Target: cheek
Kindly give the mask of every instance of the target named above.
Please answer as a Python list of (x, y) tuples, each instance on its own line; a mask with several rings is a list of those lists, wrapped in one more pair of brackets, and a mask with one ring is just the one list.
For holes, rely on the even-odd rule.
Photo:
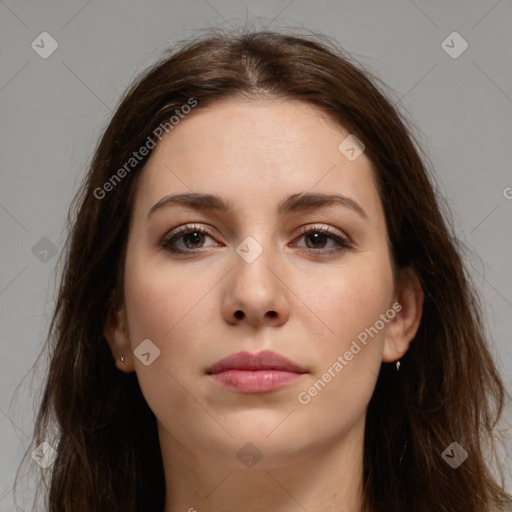
[(148, 263), (149, 257), (136, 255), (127, 261), (127, 271), (125, 275), (125, 295), (130, 341), (133, 351), (143, 339), (150, 339), (160, 350), (159, 364), (171, 371), (180, 368), (180, 364), (194, 356), (195, 352), (201, 350), (201, 336), (204, 340), (205, 333), (211, 332), (211, 318), (215, 307), (209, 294), (218, 280), (218, 276), (208, 276), (192, 269), (185, 272), (176, 265), (172, 269), (168, 264)]
[(323, 431), (325, 435), (335, 436), (349, 428), (365, 411), (373, 393), (381, 365), (385, 334), (389, 323), (380, 320), (390, 305), (392, 280), (388, 284), (387, 276), (379, 272), (365, 272), (364, 275), (357, 273), (345, 276), (337, 282), (332, 282), (327, 288), (317, 304), (322, 319), (335, 334), (324, 329), (324, 339), (312, 347), (317, 364), (308, 378), (301, 387), (296, 398), (299, 409), (311, 423), (311, 428)]
[(133, 258), (129, 265), (129, 271), (125, 275), (125, 296), (129, 337), (132, 351), (136, 351), (137, 347), (143, 340), (148, 339), (157, 347), (160, 352), (157, 358), (149, 366), (145, 366), (137, 357), (133, 358), (138, 380), (143, 394), (148, 404), (158, 418), (167, 423), (171, 420), (170, 411), (190, 411), (190, 395), (184, 390), (194, 378), (194, 374), (201, 374), (202, 368), (197, 362), (204, 359), (206, 337), (211, 330), (212, 305), (206, 300), (208, 291), (215, 283), (195, 272), (171, 272), (168, 268), (145, 264)]
[(316, 333), (325, 342), (316, 346), (323, 347), (331, 354), (333, 350), (341, 350), (348, 345), (362, 332), (373, 325), (390, 307), (393, 296), (393, 281), (391, 268), (386, 260), (380, 260), (369, 255), (358, 255), (354, 257), (354, 264), (347, 262), (347, 267), (334, 269), (320, 278), (313, 276), (299, 279), (294, 288), (307, 305), (309, 309), (316, 313), (317, 319), (311, 325), (317, 325)]
[[(358, 265), (349, 265), (343, 272), (338, 271), (329, 279), (324, 279), (313, 298), (311, 292), (309, 298), (313, 310), (319, 312), (323, 327), (321, 335), (322, 343), (315, 343), (314, 350), (318, 364), (308, 380), (301, 389), (302, 394), (298, 402), (315, 417), (325, 417), (325, 410), (332, 410), (334, 423), (344, 422), (347, 418), (356, 416), (364, 411), (373, 392), (380, 369), (385, 336), (388, 326), (394, 315), (389, 313), (393, 296), (393, 280), (391, 268), (387, 260), (374, 258), (369, 254), (367, 258), (358, 256)], [(310, 281), (302, 285), (305, 292)]]

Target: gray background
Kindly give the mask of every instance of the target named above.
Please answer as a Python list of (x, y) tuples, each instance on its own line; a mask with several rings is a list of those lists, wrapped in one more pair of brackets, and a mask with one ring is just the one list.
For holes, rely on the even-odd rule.
[[(1, 320), (0, 433), (0, 512), (13, 510), (12, 484), (16, 468), (29, 439), (33, 420), (33, 394), (41, 388), (44, 364), (33, 377), (28, 373), (40, 351), (53, 306), (55, 265), (59, 254), (52, 255), (51, 247), (62, 248), (67, 210), (90, 159), (97, 140), (121, 94), (136, 74), (160, 57), (167, 47), (212, 25), (240, 27), (247, 23), (256, 28), (305, 27), (331, 36), (395, 90), (402, 107), (414, 121), (435, 166), (441, 188), (453, 212), (458, 237), (468, 245), (467, 261), (476, 285), (482, 295), (488, 317), (489, 332), (508, 388), (512, 389), (512, 214), (511, 132), (512, 122), (512, 4), (511, 0), (467, 1), (321, 1), (299, 0), (267, 1), (204, 0), (178, 1), (24, 1), (0, 0), (0, 139), (2, 158), (0, 201), (1, 250), (0, 294)], [(449, 56), (440, 44), (456, 30), (470, 45), (457, 59)], [(59, 43), (56, 51), (44, 60), (30, 44), (46, 31)], [(454, 41), (455, 50), (462, 47)]]

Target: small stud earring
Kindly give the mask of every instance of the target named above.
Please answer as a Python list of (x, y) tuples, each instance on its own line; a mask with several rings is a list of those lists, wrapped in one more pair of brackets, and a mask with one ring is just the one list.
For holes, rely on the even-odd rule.
[(123, 356), (121, 356), (120, 359), (123, 364), (125, 360)]
[(400, 361), (397, 361), (396, 364), (396, 369), (398, 373), (401, 364)]

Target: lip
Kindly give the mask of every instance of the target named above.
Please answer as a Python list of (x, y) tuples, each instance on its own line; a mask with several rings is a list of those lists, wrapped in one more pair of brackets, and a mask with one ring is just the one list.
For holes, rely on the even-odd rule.
[(300, 378), (307, 371), (283, 356), (271, 351), (263, 351), (253, 354), (244, 351), (233, 354), (216, 362), (206, 370), (206, 374), (212, 377), (215, 382), (228, 389), (243, 393), (259, 393), (272, 391), (280, 388)]

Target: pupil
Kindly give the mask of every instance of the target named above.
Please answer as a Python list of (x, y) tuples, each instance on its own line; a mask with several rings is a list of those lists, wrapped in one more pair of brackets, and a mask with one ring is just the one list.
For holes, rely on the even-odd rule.
[(194, 245), (199, 244), (201, 240), (202, 234), (202, 233), (196, 231), (188, 234), (187, 233), (187, 237), (193, 246)]
[(325, 235), (322, 233), (313, 233), (309, 235), (308, 239), (313, 241), (312, 242), (313, 245), (321, 243), (319, 244), (321, 244)]

